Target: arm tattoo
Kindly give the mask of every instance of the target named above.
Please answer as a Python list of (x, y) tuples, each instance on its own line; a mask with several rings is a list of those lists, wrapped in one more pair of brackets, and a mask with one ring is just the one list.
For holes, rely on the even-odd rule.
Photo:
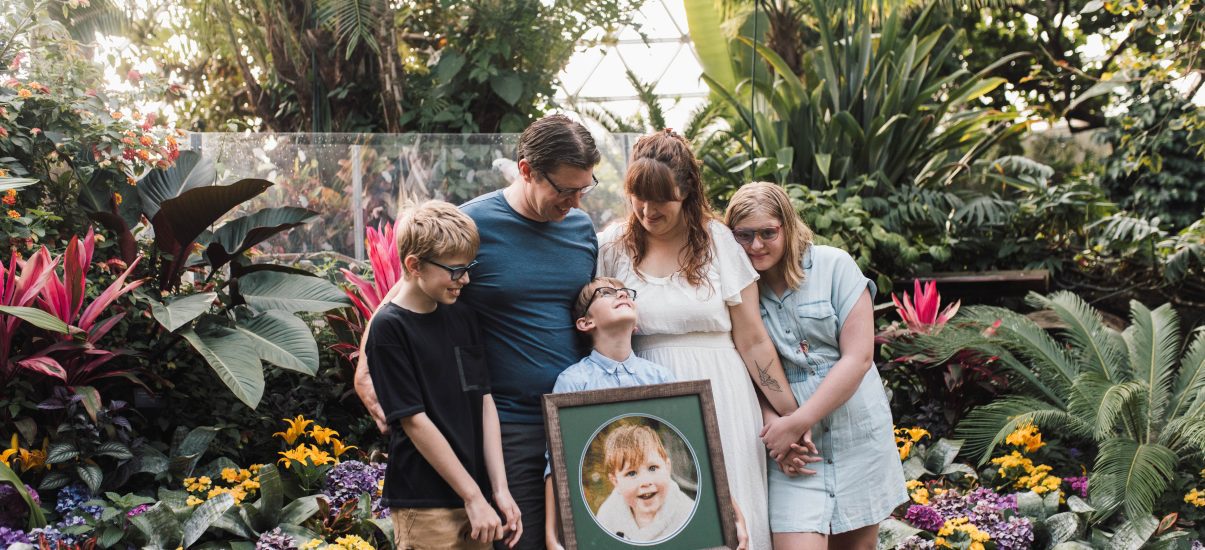
[(782, 391), (779, 383), (768, 372), (769, 368), (772, 364), (772, 360), (764, 369), (759, 362), (755, 361), (755, 366), (759, 372), (760, 383), (764, 388), (778, 392)]

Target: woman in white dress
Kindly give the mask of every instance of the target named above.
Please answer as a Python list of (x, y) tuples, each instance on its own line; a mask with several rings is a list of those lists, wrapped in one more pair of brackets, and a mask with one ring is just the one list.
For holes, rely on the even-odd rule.
[(696, 161), (684, 139), (669, 130), (642, 137), (634, 147), (624, 186), (631, 210), (628, 222), (611, 226), (599, 235), (599, 276), (615, 277), (639, 292), (641, 307), (634, 347), (639, 356), (669, 368), (679, 380), (708, 379), (712, 384), (729, 486), (744, 515), (751, 549), (768, 549), (771, 545), (767, 515), (766, 450), (759, 436), (763, 425), (762, 407), (770, 407), (781, 416), (798, 408), (772, 343), (761, 320), (758, 304), (757, 274), (730, 230), (712, 216)]

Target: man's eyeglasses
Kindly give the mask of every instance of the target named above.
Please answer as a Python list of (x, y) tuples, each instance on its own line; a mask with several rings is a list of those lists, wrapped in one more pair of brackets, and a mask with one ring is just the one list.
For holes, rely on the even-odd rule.
[(444, 269), (448, 272), (452, 281), (458, 281), (467, 273), (479, 263), (475, 260), (464, 266), (449, 266), (423, 257), (423, 261)]
[(734, 237), (737, 242), (743, 245), (751, 245), (756, 237), (760, 239), (763, 243), (774, 241), (780, 236), (781, 226), (774, 226), (757, 229), (739, 229), (732, 232)]
[(612, 287), (604, 287), (606, 286), (595, 289), (591, 298), (587, 303), (583, 311), (588, 312), (590, 307), (599, 296), (611, 298), (617, 298), (621, 292), (631, 300), (636, 301), (637, 291), (629, 288), (621, 288), (617, 289)]
[(591, 173), (592, 183), (580, 188), (565, 188), (558, 185), (552, 180), (546, 172), (542, 172), (544, 178), (553, 188), (557, 192), (558, 198), (567, 198), (578, 194), (585, 195), (595, 188), (600, 183), (595, 176)]

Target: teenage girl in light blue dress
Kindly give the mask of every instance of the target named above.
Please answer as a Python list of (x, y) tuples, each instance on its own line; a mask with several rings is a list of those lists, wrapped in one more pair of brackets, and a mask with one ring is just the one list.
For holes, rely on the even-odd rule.
[(903, 472), (894, 440), (892, 416), (882, 382), (873, 362), (873, 297), (877, 289), (845, 251), (812, 243), (812, 231), (798, 218), (781, 186), (762, 182), (745, 184), (732, 198), (724, 219), (760, 276), (760, 313), (782, 361), (793, 393), (801, 406), (785, 418), (765, 410), (763, 439), (774, 461), (792, 464), (792, 443), (813, 443), (822, 460), (806, 466), (817, 473), (810, 475), (788, 475), (781, 466), (770, 462), (768, 477), (770, 526), (775, 549), (875, 549), (878, 524), (908, 498)]

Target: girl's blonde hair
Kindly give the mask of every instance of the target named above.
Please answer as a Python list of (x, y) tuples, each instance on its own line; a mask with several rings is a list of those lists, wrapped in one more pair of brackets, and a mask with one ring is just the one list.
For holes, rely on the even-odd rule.
[(744, 185), (733, 195), (725, 212), (724, 223), (733, 230), (743, 219), (755, 214), (764, 214), (778, 219), (782, 225), (781, 236), (784, 240), (784, 255), (780, 263), (788, 288), (796, 288), (804, 282), (805, 274), (802, 265), (803, 257), (813, 243), (814, 235), (811, 229), (800, 219), (783, 188), (773, 183), (765, 182), (753, 182)]

